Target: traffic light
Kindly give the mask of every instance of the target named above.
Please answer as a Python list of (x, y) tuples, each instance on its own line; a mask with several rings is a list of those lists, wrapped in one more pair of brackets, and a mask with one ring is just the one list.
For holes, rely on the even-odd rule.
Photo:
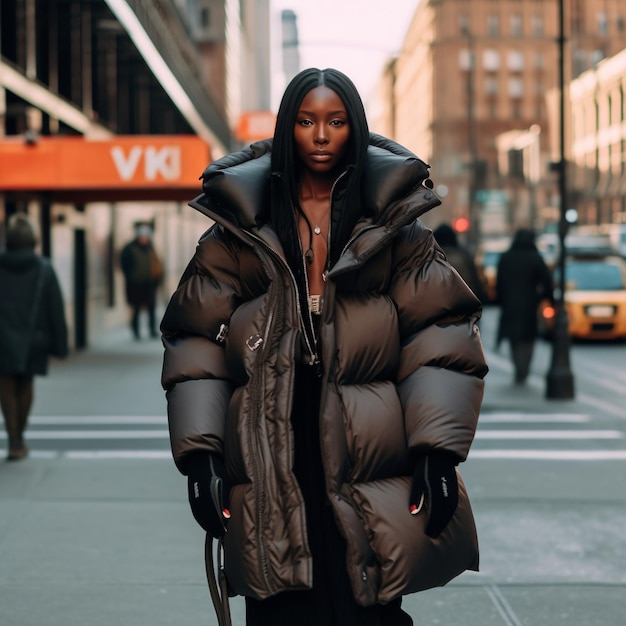
[(456, 232), (460, 233), (464, 233), (468, 231), (470, 227), (470, 223), (467, 217), (462, 216), (454, 219), (453, 223), (453, 227)]

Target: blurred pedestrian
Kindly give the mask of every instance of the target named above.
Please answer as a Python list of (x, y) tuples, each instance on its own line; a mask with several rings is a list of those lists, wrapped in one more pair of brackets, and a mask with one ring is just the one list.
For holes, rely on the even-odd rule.
[(401, 607), (401, 595), (443, 584), (479, 563), (476, 531), (468, 498), (455, 466), (466, 458), (476, 427), (487, 369), (476, 322), (481, 310), (479, 301), (445, 260), (430, 231), (416, 218), (440, 203), (428, 180), (428, 166), (398, 143), (369, 132), (361, 99), (350, 78), (335, 70), (307, 69), (295, 76), (286, 89), (278, 113), (274, 137), (212, 163), (203, 174), (203, 193), (190, 204), (216, 222), (201, 239), (160, 324), (165, 348), (162, 382), (167, 392), (171, 444), (176, 465), (188, 478), (188, 495), (194, 517), (209, 534), (224, 540), (226, 577), (232, 593), (246, 596), (246, 625), (302, 625), (413, 624)]
[(6, 237), (6, 251), (0, 254), (0, 402), (8, 438), (8, 460), (19, 460), (28, 455), (28, 448), (24, 441), (24, 433), (34, 398), (34, 376), (47, 374), (49, 357), (65, 358), (68, 352), (67, 331), (62, 295), (56, 274), (50, 262), (36, 253), (37, 235), (34, 227), (27, 215), (18, 213), (9, 219)]
[(520, 229), (515, 234), (509, 249), (501, 255), (498, 265), (496, 286), (497, 302), (501, 308), (501, 312), (498, 329), (497, 346), (504, 338), (509, 340), (512, 361), (514, 368), (514, 382), (519, 385), (524, 384), (528, 376), (536, 339), (538, 335), (538, 308), (541, 301), (545, 299), (553, 300), (553, 285), (550, 272), (535, 244), (535, 235), (532, 230)]
[(123, 247), (121, 254), (121, 265), (125, 278), (126, 295), (127, 301), (131, 308), (131, 319), (130, 324), (133, 336), (137, 340), (141, 339), (140, 324), (140, 317), (141, 311), (147, 311), (149, 335), (153, 338), (158, 337), (156, 318), (156, 298), (159, 285), (163, 277), (163, 268), (162, 263), (154, 248), (152, 241), (152, 225), (147, 222), (135, 222), (135, 238)]
[(444, 252), (447, 260), (457, 271), (483, 304), (488, 301), (484, 283), (480, 276), (475, 263), (473, 255), (459, 243), (456, 231), (448, 223), (441, 223), (434, 231), (434, 235), (437, 242)]

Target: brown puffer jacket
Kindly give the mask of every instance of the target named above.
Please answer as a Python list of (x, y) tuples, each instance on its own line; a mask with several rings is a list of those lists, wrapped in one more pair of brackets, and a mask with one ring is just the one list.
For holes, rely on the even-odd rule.
[[(393, 142), (372, 135), (365, 178), (372, 217), (358, 223), (343, 254), (328, 275), (320, 331), (325, 383), (320, 412), (320, 435), (327, 490), (338, 525), (347, 542), (347, 566), (356, 601), (365, 606), (442, 584), (467, 569), (478, 569), (478, 547), (472, 511), (462, 481), (459, 506), (450, 524), (436, 540), (424, 535), (425, 512), (412, 517), (407, 509), (412, 471), (408, 450), (446, 451), (465, 461), (476, 429), (487, 369), (476, 324), (481, 304), (438, 250), (431, 232), (416, 218), (441, 202), (422, 182), (428, 171), (424, 163)], [(171, 443), (175, 460), (182, 471), (185, 456), (196, 449), (223, 453), (232, 482), (229, 529), (225, 537), (225, 569), (232, 592), (262, 599), (285, 590), (310, 587), (313, 575), (302, 498), (293, 470), (291, 415), (295, 361), (312, 361), (305, 335), (296, 284), (284, 258), (276, 233), (261, 220), (261, 199), (269, 175), (271, 142), (262, 142), (212, 164), (210, 172), (222, 171), (205, 184), (205, 192), (190, 204), (217, 222), (203, 236), (161, 323), (165, 352), (162, 381), (167, 393)]]

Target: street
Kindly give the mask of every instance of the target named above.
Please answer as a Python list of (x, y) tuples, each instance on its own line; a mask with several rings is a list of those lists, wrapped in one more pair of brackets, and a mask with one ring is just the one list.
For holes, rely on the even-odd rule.
[[(32, 454), (25, 462), (0, 464), (0, 621), (5, 626), (67, 626), (217, 624), (204, 578), (203, 535), (188, 510), (185, 479), (177, 473), (170, 456), (164, 395), (159, 384), (162, 348), (159, 341), (134, 342), (125, 328), (112, 331), (90, 349), (53, 364), (49, 376), (36, 380), (36, 400), (27, 435)], [(621, 626), (626, 612), (626, 480), (626, 344), (572, 344), (570, 351), (576, 391), (576, 400), (545, 400), (544, 388), (552, 348), (538, 341), (529, 382), (523, 387), (514, 387), (506, 345), (494, 350), (498, 310), (488, 306), (480, 325), (490, 367), (478, 432), (468, 461), (461, 466), (476, 518), (481, 549), (480, 573), (465, 573), (443, 588), (406, 597), (404, 604), (417, 625), (522, 626)], [(234, 624), (244, 624), (242, 599), (231, 599)]]

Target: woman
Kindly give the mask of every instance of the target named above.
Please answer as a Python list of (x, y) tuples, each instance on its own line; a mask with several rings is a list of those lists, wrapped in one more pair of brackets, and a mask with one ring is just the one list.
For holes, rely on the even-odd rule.
[(497, 345), (504, 339), (510, 340), (511, 358), (514, 368), (514, 383), (521, 386), (525, 383), (529, 373), (535, 344), (538, 334), (538, 306), (543, 299), (553, 300), (553, 288), (551, 274), (535, 244), (535, 233), (528, 229), (520, 229), (515, 234), (509, 250), (502, 254), (498, 263), (496, 286), (497, 301), (501, 309), (501, 313), (498, 330)]
[(34, 397), (34, 376), (47, 374), (49, 355), (64, 358), (67, 354), (67, 329), (61, 292), (55, 272), (49, 262), (35, 253), (37, 240), (34, 228), (27, 215), (18, 213), (11, 217), (8, 224), (6, 239), (6, 251), (0, 255), (0, 403), (8, 437), (8, 460), (19, 460), (27, 456), (28, 450), (23, 437)]
[[(396, 143), (369, 133), (362, 102), (351, 80), (336, 70), (307, 69), (296, 76), (286, 88), (278, 113), (274, 137), (212, 163), (203, 174), (203, 193), (190, 204), (216, 222), (200, 240), (197, 250), (168, 306), (161, 325), (165, 350), (162, 381), (167, 393), (172, 450), (178, 468), (188, 476), (189, 501), (197, 522), (214, 537), (224, 535), (226, 576), (232, 593), (246, 596), (247, 624), (413, 624), (400, 607), (402, 595), (444, 583), (468, 568), (478, 567), (475, 527), (463, 483), (457, 479), (456, 464), (466, 458), (476, 426), (487, 369), (475, 323), (481, 304), (444, 258), (431, 233), (416, 218), (440, 202), (425, 184), (427, 165)], [(211, 498), (211, 484), (225, 487)]]

